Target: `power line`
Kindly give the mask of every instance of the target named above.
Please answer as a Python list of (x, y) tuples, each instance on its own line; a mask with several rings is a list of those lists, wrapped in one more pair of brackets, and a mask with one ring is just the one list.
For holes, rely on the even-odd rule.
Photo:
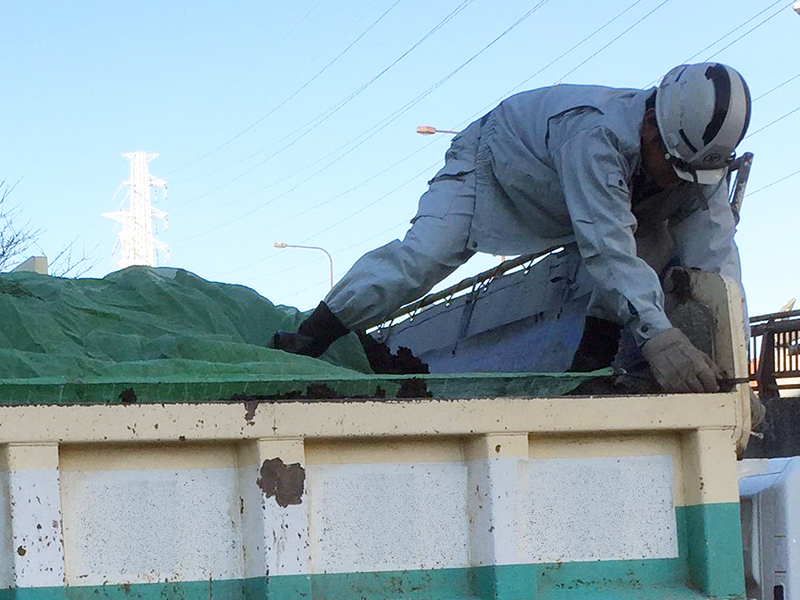
[(341, 107), (338, 104), (331, 108), (282, 137), (272, 143), (237, 161), (200, 177), (183, 181), (189, 181), (214, 175), (248, 160), (260, 154), (295, 135), (307, 127), (312, 126), (312, 127), (265, 159), (232, 179), (205, 193), (195, 197), (172, 208), (175, 208), (186, 205), (207, 196), (232, 183), (256, 169), (262, 166), (267, 162), (285, 150), (291, 147), (298, 141), (304, 137), (330, 116), (332, 111), (338, 110)]
[(662, 2), (649, 12), (602, 47), (564, 75), (558, 80), (561, 81), (574, 72), (579, 68), (595, 57), (638, 25), (670, 1), (671, 0), (663, 0)]
[(775, 91), (786, 85), (792, 81), (800, 77), (800, 72), (792, 77), (780, 84), (774, 87), (768, 91), (753, 99), (752, 102), (754, 103), (759, 100), (765, 97)]
[(787, 175), (772, 182), (758, 189), (753, 191), (746, 194), (746, 198), (752, 196), (766, 189), (784, 181), (799, 174), (800, 174), (800, 169)]
[[(777, 1), (750, 17), (740, 24), (713, 42), (689, 57), (683, 60), (681, 64), (687, 64), (698, 56), (711, 48), (749, 23), (776, 5), (784, 1), (782, 0), (777, 0)], [(644, 87), (647, 88), (652, 87), (658, 83), (659, 79), (655, 79), (646, 86)], [(726, 49), (747, 35), (748, 32), (724, 48), (722, 50)], [(763, 22), (757, 26), (757, 27), (764, 23)]]
[(286, 33), (282, 39), (275, 44), (247, 69), (235, 80), (228, 86), (228, 89), (232, 87), (246, 76), (251, 71), (263, 62), (267, 56), (277, 48), (281, 46), (303, 22), (305, 22), (312, 13), (321, 5), (324, 0), (320, 0)]
[[(382, 1), (378, 0), (365, 14), (351, 25), (340, 37), (337, 41), (333, 42), (320, 52), (303, 67), (294, 71), (292, 76), (272, 86), (274, 90), (256, 101), (256, 104), (260, 104), (275, 93), (275, 89), (291, 82), (298, 78), (301, 72), (310, 65), (315, 63), (320, 57), (324, 55), (342, 39), (346, 38), (350, 32), (354, 29), (365, 19), (367, 14), (371, 13)], [(314, 122), (316, 118), (267, 146), (240, 160), (204, 174), (176, 181), (173, 183), (183, 183), (190, 182), (209, 177), (233, 167), (263, 152), (298, 132), (308, 125)]]
[(280, 302), (284, 300), (310, 290), (319, 286), (328, 281), (326, 280), (319, 282), (315, 283), (310, 286), (286, 295), (282, 296), (275, 301)]
[(416, 180), (426, 173), (430, 172), (431, 169), (439, 163), (439, 160), (435, 163), (427, 167), (402, 184), (398, 186), (386, 194), (367, 204), (361, 208), (349, 214), (345, 217), (312, 235), (299, 243), (304, 243), (338, 226), (383, 200), (397, 191)]
[[(611, 24), (642, 1), (643, 0), (637, 0), (622, 11), (599, 28), (565, 52), (519, 84), (514, 88), (508, 92), (502, 97), (498, 99), (499, 100), (520, 88), (526, 83), (576, 49), (602, 30)], [(669, 0), (665, 0), (636, 22), (605, 45), (563, 76), (562, 79), (566, 77), (595, 57), (608, 47), (641, 23), (664, 5)], [(335, 227), (350, 218), (350, 215), (344, 219), (327, 227), (327, 228), (305, 239), (300, 243), (304, 243), (311, 240), (317, 236)], [(771, 92), (792, 80), (789, 80), (778, 86), (769, 92)], [(752, 20), (765, 11), (761, 11), (758, 15), (749, 19), (746, 23)], [(361, 212), (367, 207), (364, 207), (352, 215), (353, 216), (359, 212)], [(307, 290), (302, 290), (291, 295), (295, 295)], [(719, 39), (723, 39), (732, 33), (731, 32)], [(741, 40), (743, 36), (731, 43)], [(719, 40), (710, 46), (714, 46)], [(744, 24), (738, 27), (739, 30)], [(492, 105), (496, 104), (496, 100)], [(486, 108), (490, 108), (488, 104)], [(315, 284), (313, 287), (320, 284)]]
[[(263, 104), (265, 100), (274, 94), (276, 90), (298, 78), (307, 67), (313, 64), (322, 56), (344, 39), (380, 4), (382, 0), (379, 0), (357, 20), (344, 31), (338, 39), (330, 44), (302, 67), (298, 69), (293, 69), (293, 75), (276, 84), (272, 85), (272, 91), (251, 104)], [(227, 170), (257, 155), (296, 133), (304, 128), (308, 123), (264, 148), (240, 160), (210, 172), (174, 181), (173, 184), (180, 184), (207, 178)], [(228, 86), (229, 89), (267, 56), (268, 52), (235, 81)], [(314, 8), (292, 28), (293, 32), (300, 23), (318, 7), (325, 0), (320, 0)], [(289, 37), (290, 31), (279, 43), (274, 45), (271, 50), (277, 48)], [(181, 206), (187, 203), (176, 205)]]
[[(276, 227), (284, 224), (294, 219), (314, 211), (329, 203), (342, 197), (354, 191), (372, 181), (380, 177), (392, 169), (398, 166), (438, 141), (434, 139), (393, 164), (352, 187), (305, 210), (295, 214), (283, 220), (271, 224), (268, 228)], [(263, 233), (265, 229), (262, 227), (257, 230), (249, 233), (232, 238), (209, 243), (202, 246), (205, 247), (233, 242), (252, 235)], [(271, 199), (244, 216), (248, 216), (254, 212), (289, 194), (296, 189), (296, 186)], [(188, 238), (185, 238), (182, 242), (188, 241), (205, 234), (205, 233)], [(438, 162), (426, 168), (429, 169), (435, 167)], [(176, 248), (182, 248), (178, 245), (172, 245)]]
[[(624, 31), (605, 46), (568, 72), (564, 77), (569, 75), (590, 60), (607, 47), (664, 5), (669, 0), (665, 0), (641, 19)], [(742, 39), (775, 17), (786, 7), (781, 7), (780, 10), (774, 13), (740, 36), (710, 56), (705, 60), (710, 60)], [(776, 2), (771, 5), (746, 21), (730, 32), (688, 59), (687, 62), (716, 44), (747, 24), (780, 2)], [(748, 135), (745, 139), (752, 136), (784, 119), (794, 113), (800, 110), (800, 106), (752, 133)], [(750, 196), (799, 174), (800, 174), (800, 169), (767, 185), (747, 195)], [(583, 43), (586, 39), (581, 42), (572, 48), (555, 60), (520, 84), (509, 93), (513, 92), (535, 76)], [(775, 87), (754, 99), (753, 103), (798, 78), (800, 74), (797, 74)], [(305, 239), (301, 243), (307, 242), (347, 220), (350, 217), (346, 217), (345, 219), (329, 226), (316, 234)], [(294, 296), (319, 285), (324, 282), (314, 284), (310, 287), (293, 293), (286, 297)], [(623, 11), (623, 13), (632, 8), (638, 1)], [(612, 21), (619, 17), (622, 13), (612, 20)], [(604, 27), (612, 22), (609, 21)]]
[[(783, 10), (791, 6), (793, 2), (790, 2), (777, 11), (737, 38), (713, 54), (706, 58), (704, 62), (707, 62), (745, 37), (778, 15)], [(776, 3), (767, 8), (772, 8)]]
[(485, 106), (479, 113), (475, 113), (473, 116), (481, 114), (494, 105), (520, 88), (547, 69), (564, 58), (614, 22), (644, 0), (637, 0), (611, 19), (595, 30), (569, 49), (511, 89), (490, 104)]
[[(255, 156), (278, 143), (292, 136), (311, 124), (311, 127), (277, 151), (259, 163), (230, 180), (203, 194), (173, 207), (173, 209), (193, 202), (216, 192), (260, 167), (310, 133), (356, 97), (406, 57), (413, 51), (447, 24), (468, 6), (474, 0), (465, 0), (449, 14), (406, 51), (380, 72), (355, 91), (332, 107), (271, 145), (256, 152), (247, 157), (215, 172), (219, 172)], [(351, 140), (323, 157), (313, 162), (285, 178), (262, 189), (266, 189), (296, 175), (331, 156), (351, 143)]]
[[(505, 30), (466, 61), (424, 92), (383, 120), (349, 142), (351, 143), (364, 138), (322, 170), (329, 168), (333, 163), (340, 160), (370, 139), (399, 117), (425, 98), (473, 61), (528, 18), (550, 0), (540, 0), (536, 5)], [(253, 214), (268, 205), (264, 204), (242, 215), (182, 241), (187, 241), (211, 233)], [(321, 173), (322, 169), (299, 183), (283, 195), (295, 190)]]
[[(496, 105), (501, 101), (515, 92), (538, 75), (571, 53), (636, 6), (644, 0), (637, 0), (631, 4), (569, 49), (555, 59), (509, 90), (457, 125), (457, 128), (471, 121), (476, 117), (485, 113)], [(581, 64), (584, 64), (609, 47), (611, 43), (620, 39), (621, 35), (596, 52), (588, 59)], [(622, 35), (628, 32), (634, 27), (640, 23), (644, 19), (640, 19), (636, 24), (625, 31)]]
[[(781, 3), (784, 0), (778, 0), (757, 13), (727, 33), (693, 55), (684, 61), (682, 62), (687, 63), (714, 46), (721, 41), (746, 25), (776, 5)], [(737, 39), (726, 47), (727, 48), (741, 38)]]
[[(496, 101), (490, 105), (487, 105), (486, 109), (495, 104), (504, 97), (506, 97), (521, 87), (526, 83), (557, 62), (570, 53), (604, 29), (634, 7), (641, 2), (641, 0), (637, 0), (604, 24), (568, 50), (552, 61), (540, 69), (535, 73), (513, 88)], [(607, 48), (645, 20), (666, 4), (670, 0), (665, 0), (658, 5), (614, 38), (613, 39), (565, 74), (565, 75), (561, 77), (562, 80), (582, 66), (594, 58)], [(325, 229), (310, 237), (305, 239), (301, 243), (307, 242), (311, 240), (315, 237), (337, 226), (349, 218), (348, 217), (336, 223), (331, 225)], [(743, 26), (748, 22), (754, 19), (765, 11), (762, 11), (732, 31), (735, 31)], [(726, 48), (735, 43), (744, 37), (744, 35), (739, 37), (726, 47)], [(730, 32), (712, 44), (710, 45), (712, 46), (732, 33)], [(789, 80), (778, 86), (771, 91), (789, 82)], [(300, 293), (307, 290), (302, 290), (294, 294)], [(746, 33), (752, 32), (756, 27)], [(705, 49), (700, 51), (701, 54)], [(771, 7), (767, 7), (766, 11)], [(763, 22), (759, 24), (759, 26), (764, 23)], [(796, 77), (800, 76), (799, 73)], [(691, 57), (689, 60), (695, 57)], [(315, 284), (313, 287), (319, 284)], [(780, 2), (780, 1), (775, 3), (776, 4)]]
[[(317, 8), (321, 5), (324, 0), (319, 0), (298, 22), (293, 25), (280, 41), (272, 45), (262, 56), (235, 79), (226, 85), (225, 90), (230, 90), (268, 56), (282, 45)], [(380, 2), (379, 0), (369, 11), (348, 28), (341, 37), (343, 38), (365, 18)], [(293, 76), (287, 80), (280, 84), (281, 85), (287, 81), (291, 81), (297, 78), (299, 74), (308, 64), (312, 64), (320, 55), (318, 55), (302, 68), (293, 70)], [(172, 180), (173, 185), (196, 180), (207, 176), (202, 174), (201, 176), (178, 180)], [(174, 170), (167, 174), (169, 176), (189, 166), (185, 165)], [(207, 113), (212, 103), (210, 100), (206, 100), (204, 109)], [(334, 42), (325, 49), (323, 53), (332, 47), (337, 42)], [(280, 85), (272, 85), (273, 93)], [(262, 103), (265, 98), (261, 98)]]
[[(307, 209), (293, 215), (279, 222), (270, 225), (270, 227), (275, 227), (283, 224), (312, 212), (333, 201), (338, 199), (347, 194), (351, 193), (360, 187), (380, 177), (390, 170), (401, 164), (415, 155), (426, 149), (439, 140), (431, 140), (431, 141), (395, 163), (349, 189), (334, 196)], [(427, 167), (426, 170), (414, 177), (416, 177), (428, 171), (436, 166), (440, 162), (438, 161)]]
[[(364, 206), (362, 208), (331, 226), (326, 228), (303, 240), (297, 243), (302, 244), (311, 239), (338, 225), (386, 198), (413, 182), (422, 175), (430, 171), (438, 162), (427, 167), (389, 192)], [(222, 273), (219, 277), (231, 274), (262, 263), (276, 256), (273, 254), (233, 270)]]
[(213, 149), (204, 155), (185, 165), (171, 172), (170, 174), (180, 171), (202, 160), (223, 148), (243, 135), (252, 129), (287, 103), (294, 98), (320, 76), (346, 53), (393, 10), (402, 0), (396, 0), (386, 11), (352, 42), (334, 58), (304, 84), (288, 97), (253, 123), (227, 141)]
[[(525, 83), (538, 74), (568, 54), (581, 45), (586, 41), (595, 35), (603, 29), (615, 21), (642, 1), (643, 0), (638, 0), (630, 5), (629, 6), (592, 33), (584, 38), (584, 39), (554, 60), (517, 86), (517, 87), (521, 87)], [(592, 54), (589, 58), (583, 61), (579, 66), (581, 66), (590, 60), (595, 57), (601, 52), (607, 48), (613, 43), (618, 40), (627, 33), (651, 15), (669, 0), (666, 0), (649, 12), (635, 23), (620, 34), (602, 48), (596, 52)], [(366, 206), (338, 222), (333, 224), (325, 229), (315, 234), (309, 238), (299, 243), (303, 243), (339, 225), (353, 216), (361, 212), (376, 202), (378, 202), (386, 196), (380, 198), (374, 202)], [(352, 190), (348, 190), (348, 192), (345, 192), (307, 210), (281, 222), (280, 224), (284, 223), (289, 220), (306, 214), (312, 210), (315, 210), (324, 204), (326, 204), (331, 201), (338, 198)], [(387, 169), (376, 175), (367, 180), (368, 181), (374, 179), (379, 175), (383, 174)], [(388, 169), (392, 168), (405, 160), (411, 156), (410, 154), (409, 157), (400, 161)], [(437, 84), (430, 89), (434, 89), (439, 86)], [(230, 272), (222, 274), (227, 276)], [(241, 240), (241, 237), (236, 238)], [(417, 153), (415, 151), (412, 155)], [(443, 79), (439, 84), (443, 82)], [(539, 7), (534, 7), (535, 9)], [(463, 66), (459, 68), (463, 68), (464, 64)]]
[[(308, 61), (290, 77), (285, 79), (277, 85), (278, 87), (290, 83), (299, 77), (302, 72), (308, 67), (316, 62), (344, 39), (355, 29), (359, 26), (361, 22), (381, 4), (382, 0), (377, 0), (364, 14), (349, 27), (334, 41), (317, 53), (315, 57)], [(274, 90), (262, 96), (256, 100), (256, 105), (263, 102), (274, 94)]]
[[(427, 148), (438, 140), (434, 139), (393, 164), (349, 189), (338, 194), (299, 213), (293, 215), (277, 223), (273, 223), (270, 227), (278, 226), (315, 210), (353, 191), (384, 174)], [(244, 214), (224, 224), (202, 233), (186, 238), (179, 243), (185, 242), (202, 236), (247, 217), (271, 204), (275, 201), (293, 192), (299, 187), (321, 173), (346, 155), (342, 155), (319, 171), (294, 186)], [(246, 234), (220, 243), (226, 243), (230, 241), (238, 240), (253, 234), (263, 232), (263, 227), (251, 234)], [(247, 195), (251, 195), (258, 192), (254, 192)], [(436, 166), (437, 162), (430, 167)]]
[[(563, 79), (594, 58), (637, 26), (665, 5), (670, 0), (663, 0), (663, 1), (623, 31), (602, 47), (565, 74), (565, 75), (560, 78)], [(639, 3), (642, 0), (638, 0), (630, 5), (622, 11), (591, 34), (587, 36), (577, 44), (564, 53), (524, 81), (515, 88), (511, 90), (512, 92), (553, 64), (571, 52), (600, 31), (612, 23)], [(726, 48), (740, 40), (772, 17), (773, 15), (752, 29), (729, 44)], [(319, 235), (345, 221), (347, 218), (319, 232), (314, 235)], [(745, 22), (745, 24), (760, 15), (766, 11), (762, 11)], [(302, 243), (306, 242), (313, 238), (314, 236), (305, 240)], [(729, 33), (719, 39), (726, 37), (731, 34)], [(770, 124), (771, 125), (778, 121), (777, 120)], [(736, 28), (741, 28), (744, 24)], [(785, 85), (788, 81), (783, 84), (780, 85)], [(783, 117), (780, 118), (785, 118), (788, 114)], [(799, 108), (795, 110), (800, 110), (800, 106)], [(769, 127), (768, 125), (763, 128)], [(766, 10), (770, 8), (769, 6)]]
[[(642, 1), (643, 0), (637, 0), (614, 17), (570, 49), (541, 69), (517, 86), (517, 88), (521, 86), (535, 76), (568, 54), (603, 29), (612, 23), (624, 14)], [(593, 58), (632, 29), (670, 0), (665, 0), (661, 4), (652, 10), (627, 29), (617, 36), (610, 42), (587, 59), (577, 66), (581, 66)], [(345, 221), (347, 218), (319, 232), (314, 236), (319, 235)], [(313, 236), (303, 241), (307, 241), (315, 237)], [(362, 209), (350, 216), (353, 216), (364, 209)], [(474, 115), (467, 120), (471, 120), (476, 115)]]
[(750, 133), (743, 138), (745, 140), (755, 135), (773, 125), (786, 118), (792, 114), (800, 110), (800, 105), (792, 110), (764, 126), (751, 133)]

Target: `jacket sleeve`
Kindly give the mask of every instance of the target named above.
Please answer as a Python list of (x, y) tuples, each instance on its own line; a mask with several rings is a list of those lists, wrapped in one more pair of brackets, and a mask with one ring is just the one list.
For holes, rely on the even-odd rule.
[(741, 278), (741, 268), (739, 252), (734, 239), (735, 231), (735, 223), (728, 197), (728, 178), (724, 178), (715, 186), (701, 186), (697, 203), (685, 218), (677, 218), (670, 221), (670, 229), (681, 263), (688, 267), (721, 274), (737, 282), (742, 294), (742, 308), (745, 336), (749, 339), (750, 333), (746, 297)]
[(631, 325), (636, 341), (641, 345), (655, 335), (672, 327), (665, 314), (663, 292), (657, 275), (645, 261), (637, 257), (635, 239), (636, 220), (631, 211), (630, 191), (627, 182), (631, 176), (629, 164), (619, 147), (619, 141), (610, 129), (600, 126), (574, 131), (572, 127), (552, 128), (549, 146), (554, 165), (558, 173), (580, 254), (595, 284), (596, 296), (620, 324)]
[(687, 267), (718, 273), (733, 279), (741, 285), (741, 269), (738, 249), (734, 241), (735, 223), (728, 199), (728, 178), (724, 178), (716, 186), (701, 186), (697, 196), (698, 200), (693, 208), (685, 218), (671, 220), (670, 228), (681, 263)]

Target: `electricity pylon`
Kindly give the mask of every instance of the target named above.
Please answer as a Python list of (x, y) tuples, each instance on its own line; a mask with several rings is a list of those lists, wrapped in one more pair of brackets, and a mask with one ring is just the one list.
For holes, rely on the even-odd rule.
[(130, 209), (108, 213), (101, 215), (119, 222), (122, 226), (115, 249), (121, 246), (120, 259), (117, 263), (121, 269), (134, 265), (155, 266), (156, 249), (164, 253), (166, 263), (169, 259), (168, 246), (153, 236), (153, 219), (158, 218), (164, 222), (164, 228), (168, 229), (168, 220), (167, 213), (153, 207), (151, 200), (151, 187), (164, 187), (164, 199), (167, 194), (167, 182), (149, 173), (149, 162), (158, 156), (158, 153), (149, 154), (143, 151), (122, 154), (130, 160), (130, 179), (122, 183), (131, 187), (127, 195), (130, 199)]

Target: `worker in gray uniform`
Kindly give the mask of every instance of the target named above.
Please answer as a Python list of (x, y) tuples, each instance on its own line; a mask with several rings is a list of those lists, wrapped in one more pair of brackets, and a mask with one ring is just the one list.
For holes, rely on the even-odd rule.
[(403, 305), (422, 296), (475, 253), (526, 254), (574, 243), (595, 285), (582, 336), (571, 370), (592, 370), (612, 363), (622, 326), (629, 328), (660, 385), (669, 392), (717, 391), (719, 368), (667, 319), (658, 271), (675, 252), (683, 266), (716, 272), (741, 281), (738, 250), (734, 242), (734, 220), (728, 202), (728, 167), (749, 123), (751, 97), (740, 73), (719, 63), (676, 66), (655, 89), (641, 90), (588, 86), (560, 85), (515, 94), (456, 136), (446, 154), (444, 167), (431, 179), (403, 241), (393, 241), (361, 257), (295, 333), (277, 332), (273, 346), (294, 353), (318, 357), (340, 336), (380, 320)]

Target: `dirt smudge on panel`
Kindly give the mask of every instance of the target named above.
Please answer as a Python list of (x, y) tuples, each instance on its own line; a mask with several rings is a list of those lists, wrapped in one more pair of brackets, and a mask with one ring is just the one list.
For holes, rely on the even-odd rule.
[(137, 403), (138, 400), (134, 389), (131, 387), (122, 391), (119, 395), (122, 404), (126, 405), (133, 404)]
[(267, 497), (274, 497), (278, 505), (284, 508), (290, 505), (301, 505), (305, 481), (305, 469), (298, 463), (285, 464), (280, 458), (272, 458), (264, 461), (260, 469), (260, 475), (256, 483)]
[(433, 396), (427, 389), (426, 381), (422, 379), (414, 377), (404, 381), (397, 393), (397, 398), (429, 398)]
[(374, 394), (362, 395), (342, 393), (324, 383), (312, 382), (306, 386), (305, 391), (294, 389), (279, 394), (257, 395), (234, 394), (230, 397), (220, 399), (221, 401), (243, 403), (245, 408), (245, 419), (249, 424), (253, 422), (258, 405), (262, 403), (272, 403), (305, 400), (320, 402), (325, 401), (339, 402), (344, 401), (369, 401), (387, 398), (387, 391), (378, 384)]
[(308, 399), (337, 399), (342, 398), (342, 395), (329, 386), (323, 383), (310, 383), (307, 387), (305, 398)]

